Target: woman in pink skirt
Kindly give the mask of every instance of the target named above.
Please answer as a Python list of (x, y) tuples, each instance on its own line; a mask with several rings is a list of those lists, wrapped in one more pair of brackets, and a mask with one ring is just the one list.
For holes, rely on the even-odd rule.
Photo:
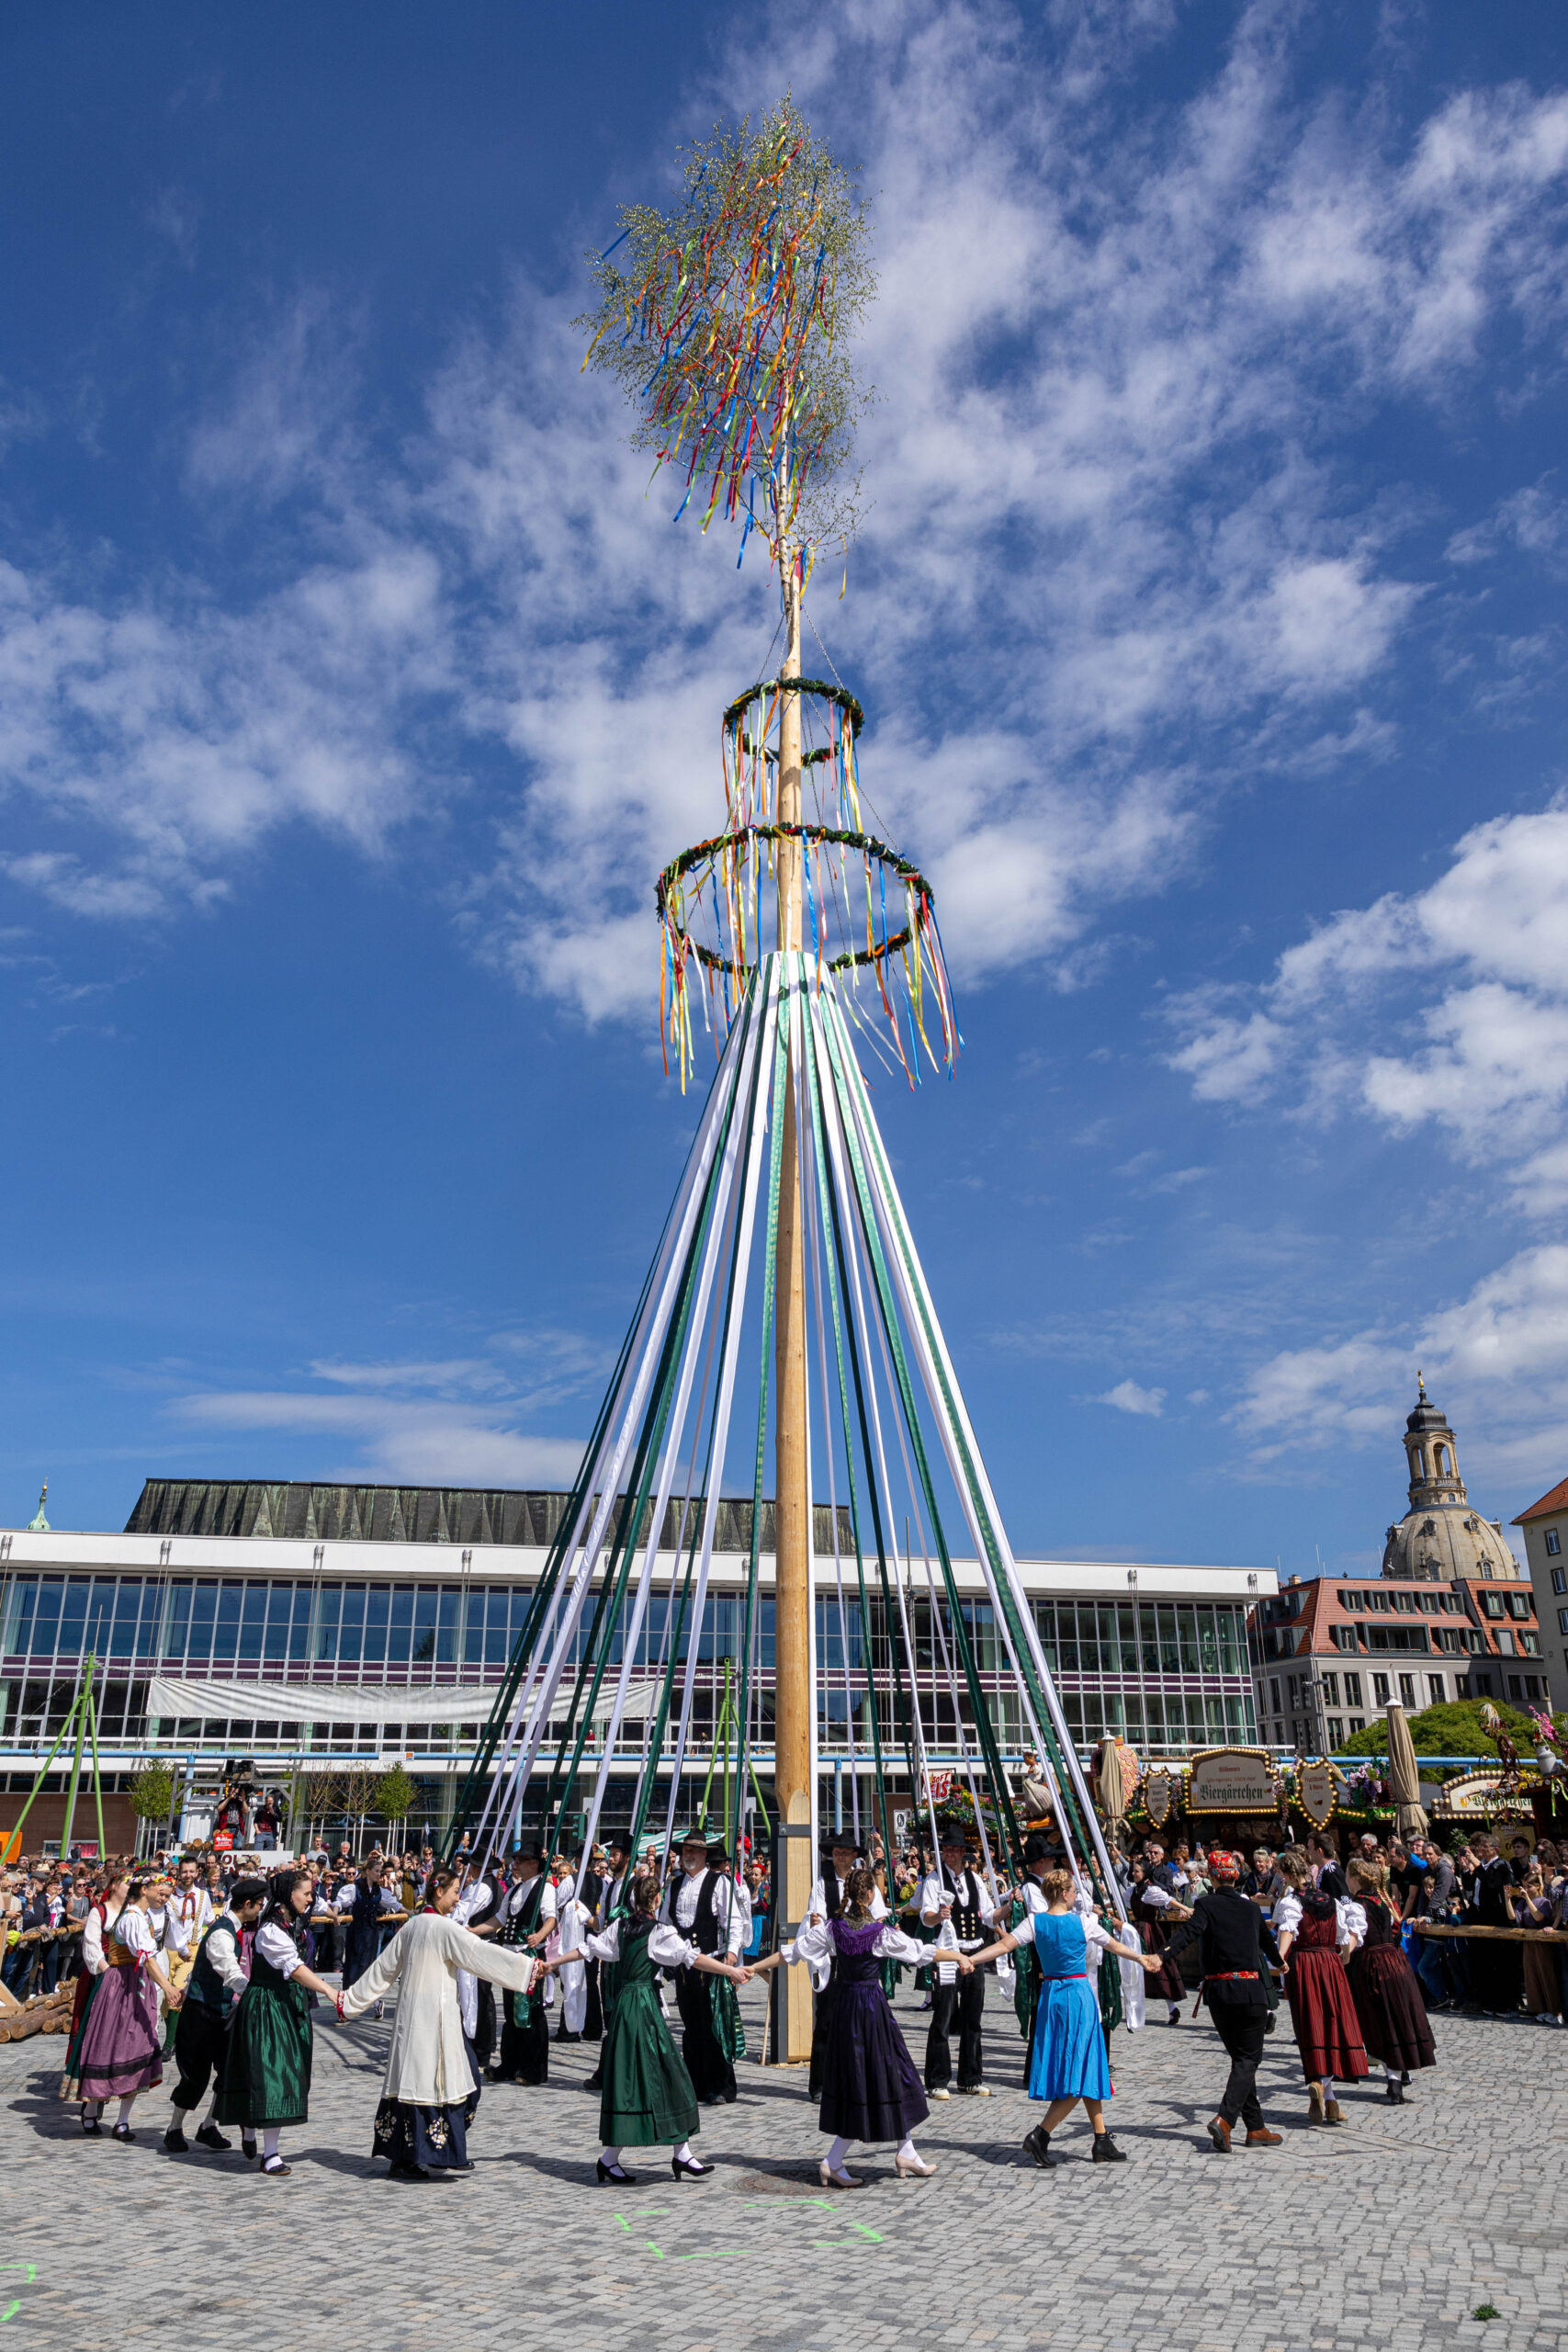
[(129, 2122), (135, 2097), (163, 2081), (162, 2027), (157, 1996), (161, 1989), (172, 2011), (179, 2007), (183, 1995), (170, 1982), (148, 1914), (152, 1881), (132, 1879), (121, 1911), (104, 1935), (105, 1970), (87, 2013), (77, 2064), (80, 2098), (96, 2117), (109, 2098), (118, 2098), (118, 2113), (110, 2136), (128, 2143), (135, 2138)]

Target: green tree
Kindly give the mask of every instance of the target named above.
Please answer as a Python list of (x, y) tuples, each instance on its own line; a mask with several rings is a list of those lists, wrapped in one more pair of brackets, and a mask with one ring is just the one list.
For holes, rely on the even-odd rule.
[(415, 1781), (400, 1764), (382, 1775), (375, 1785), (374, 1808), (389, 1824), (403, 1821), (412, 1808), (417, 1793)]
[(133, 1809), (140, 1819), (166, 1821), (174, 1801), (174, 1780), (168, 1766), (159, 1763), (144, 1766), (132, 1779), (130, 1793)]
[[(1459, 1758), (1495, 1758), (1497, 1743), (1482, 1729), (1479, 1701), (1465, 1701), (1432, 1706), (1409, 1718), (1409, 1729), (1417, 1756), (1444, 1756)], [(1538, 1729), (1530, 1717), (1508, 1704), (1493, 1702), (1521, 1757), (1529, 1758), (1533, 1752)], [(1381, 1718), (1351, 1737), (1337, 1754), (1386, 1757), (1388, 1750), (1387, 1724)]]

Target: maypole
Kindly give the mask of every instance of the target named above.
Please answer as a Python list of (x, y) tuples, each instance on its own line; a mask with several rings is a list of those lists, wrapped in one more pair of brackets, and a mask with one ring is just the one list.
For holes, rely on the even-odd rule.
[[(807, 944), (800, 616), (812, 548), (829, 529), (848, 539), (853, 499), (833, 498), (862, 398), (843, 345), (873, 288), (863, 205), (847, 175), (815, 140), (787, 98), (756, 130), (719, 131), (690, 157), (685, 203), (669, 217), (637, 207), (623, 215), (631, 253), (623, 266), (604, 254), (594, 264), (603, 296), (588, 357), (615, 373), (643, 413), (634, 439), (686, 473), (680, 512), (705, 490), (705, 532), (718, 508), (743, 521), (741, 548), (760, 522), (780, 584), (784, 649), (777, 679), (773, 793), (766, 793), (767, 753), (741, 745), (761, 787), (756, 811), (773, 819), (775, 949), (784, 956)], [(774, 1258), (773, 1422), (775, 1585), (775, 1793), (784, 1850), (784, 1916), (802, 1917), (813, 1876), (815, 1705), (812, 1669), (812, 1522), (807, 1369), (807, 1315), (798, 1089), (792, 1077), (784, 1093)], [(810, 1989), (804, 1974), (790, 1972), (784, 2059), (810, 2054)], [(685, 969), (666, 960), (681, 1053), (684, 1050)]]
[[(1065, 1849), (1120, 1906), (1089, 1796), (899, 1196), (858, 1055), (910, 1084), (952, 1068), (960, 1044), (931, 887), (917, 866), (867, 830), (858, 773), (862, 705), (841, 684), (803, 674), (804, 600), (818, 549), (852, 528), (852, 497), (835, 492), (863, 397), (845, 352), (872, 288), (859, 196), (786, 101), (757, 128), (717, 133), (690, 158), (683, 199), (668, 214), (633, 208), (615, 245), (593, 261), (601, 292), (588, 358), (615, 373), (638, 411), (633, 440), (682, 479), (676, 520), (693, 504), (764, 538), (778, 583), (782, 653), (721, 714), (725, 822), (660, 874), (661, 1035), (684, 1087), (694, 1075), (698, 1025), (711, 1036), (716, 1067), (685, 1168), (581, 1467), (451, 1826), (484, 1852), (509, 1847), (526, 1815), (554, 1847), (592, 1779), (581, 1838), (590, 1848), (607, 1805), (627, 1805), (634, 1849), (652, 1820), (673, 1840), (702, 1733), (698, 1664), (723, 1662), (725, 1705), (713, 1731), (710, 1792), (722, 1724), (728, 1839), (731, 1728), (739, 1827), (769, 1826), (756, 1758), (768, 1747), (763, 1528), (773, 1483), (775, 1931), (800, 1921), (814, 1872), (819, 1724), (848, 1761), (857, 1833), (866, 1770), (874, 1820), (891, 1848), (896, 1794), (935, 1849), (943, 1814), (964, 1823), (992, 1881), (1020, 1862), (1023, 1826), (1047, 1815)], [(810, 1983), (794, 1970), (776, 1977), (772, 2055), (787, 2063), (810, 2051)], [(814, 1487), (827, 1496), (834, 1606), (816, 1656)], [(743, 1583), (738, 1622), (721, 1639), (716, 1547)]]

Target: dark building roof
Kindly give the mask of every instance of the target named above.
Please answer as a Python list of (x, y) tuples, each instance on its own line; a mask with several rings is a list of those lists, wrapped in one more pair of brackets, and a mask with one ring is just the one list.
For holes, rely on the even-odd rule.
[[(127, 1533), (166, 1535), (549, 1546), (558, 1531), (570, 1497), (565, 1492), (248, 1481), (148, 1479), (127, 1523)], [(747, 1498), (720, 1500), (715, 1546), (721, 1553), (750, 1552), (753, 1503)], [(684, 1537), (682, 1529), (682, 1505), (672, 1500), (666, 1510), (660, 1548), (674, 1549), (692, 1540), (695, 1504), (687, 1507)], [(830, 1507), (815, 1507), (815, 1544), (818, 1553), (832, 1553), (833, 1532)], [(774, 1505), (770, 1498), (761, 1506), (761, 1549), (771, 1554), (774, 1542)], [(852, 1557), (853, 1537), (848, 1508), (839, 1506), (840, 1546)], [(646, 1543), (652, 1519), (652, 1502), (645, 1504), (639, 1541)]]

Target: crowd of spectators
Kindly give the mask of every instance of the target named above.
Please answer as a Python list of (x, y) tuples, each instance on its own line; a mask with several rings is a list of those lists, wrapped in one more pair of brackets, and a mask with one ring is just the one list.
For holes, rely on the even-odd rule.
[[(1429, 2006), (1479, 2013), (1520, 2009), (1554, 2027), (1568, 2021), (1568, 1944), (1499, 1944), (1419, 1934), (1416, 1924), (1568, 1928), (1568, 1844), (1537, 1843), (1505, 1829), (1500, 1838), (1479, 1830), (1448, 1853), (1434, 1840), (1359, 1834), (1348, 1849), (1386, 1865), (1390, 1902), (1409, 1929), (1409, 1952)], [(0, 1878), (0, 1981), (16, 2000), (51, 1992), (76, 1972), (83, 1925), (103, 1890), (132, 1872), (157, 1882), (172, 1875), (183, 1858), (172, 1851), (140, 1860), (129, 1856), (71, 1862), (25, 1855)], [(436, 1858), (433, 1847), (394, 1852), (377, 1847), (358, 1860), (342, 1840), (299, 1858), (316, 1874), (311, 1964), (326, 1973), (342, 1969), (356, 1899), (363, 1917), (372, 1887), (380, 1939), (419, 1905)], [(1212, 1885), (1203, 1841), (1154, 1837), (1111, 1842), (1110, 1857), (1123, 1905), (1142, 1932), (1147, 1926), (1143, 1891), (1155, 1884), (1186, 1908)], [(919, 1933), (919, 1891), (930, 1863), (915, 1845), (888, 1855), (874, 1831), (868, 1856), (890, 1913)], [(183, 1856), (220, 1909), (235, 1880), (272, 1867), (276, 1854), (197, 1849)], [(739, 1868), (751, 1916), (747, 1957), (768, 1949), (772, 1893), (766, 1859), (747, 1855)], [(1277, 1852), (1259, 1843), (1248, 1856), (1241, 1890), (1268, 1912), (1285, 1891)], [(1306, 1841), (1313, 1870), (1333, 1890), (1345, 1859), (1339, 1838), (1327, 1830)], [(660, 1882), (671, 1865), (649, 1849), (636, 1866)], [(558, 1881), (581, 1871), (581, 1856), (561, 1857), (553, 1869)], [(511, 1874), (504, 1861), (492, 1873), (503, 1892)]]

